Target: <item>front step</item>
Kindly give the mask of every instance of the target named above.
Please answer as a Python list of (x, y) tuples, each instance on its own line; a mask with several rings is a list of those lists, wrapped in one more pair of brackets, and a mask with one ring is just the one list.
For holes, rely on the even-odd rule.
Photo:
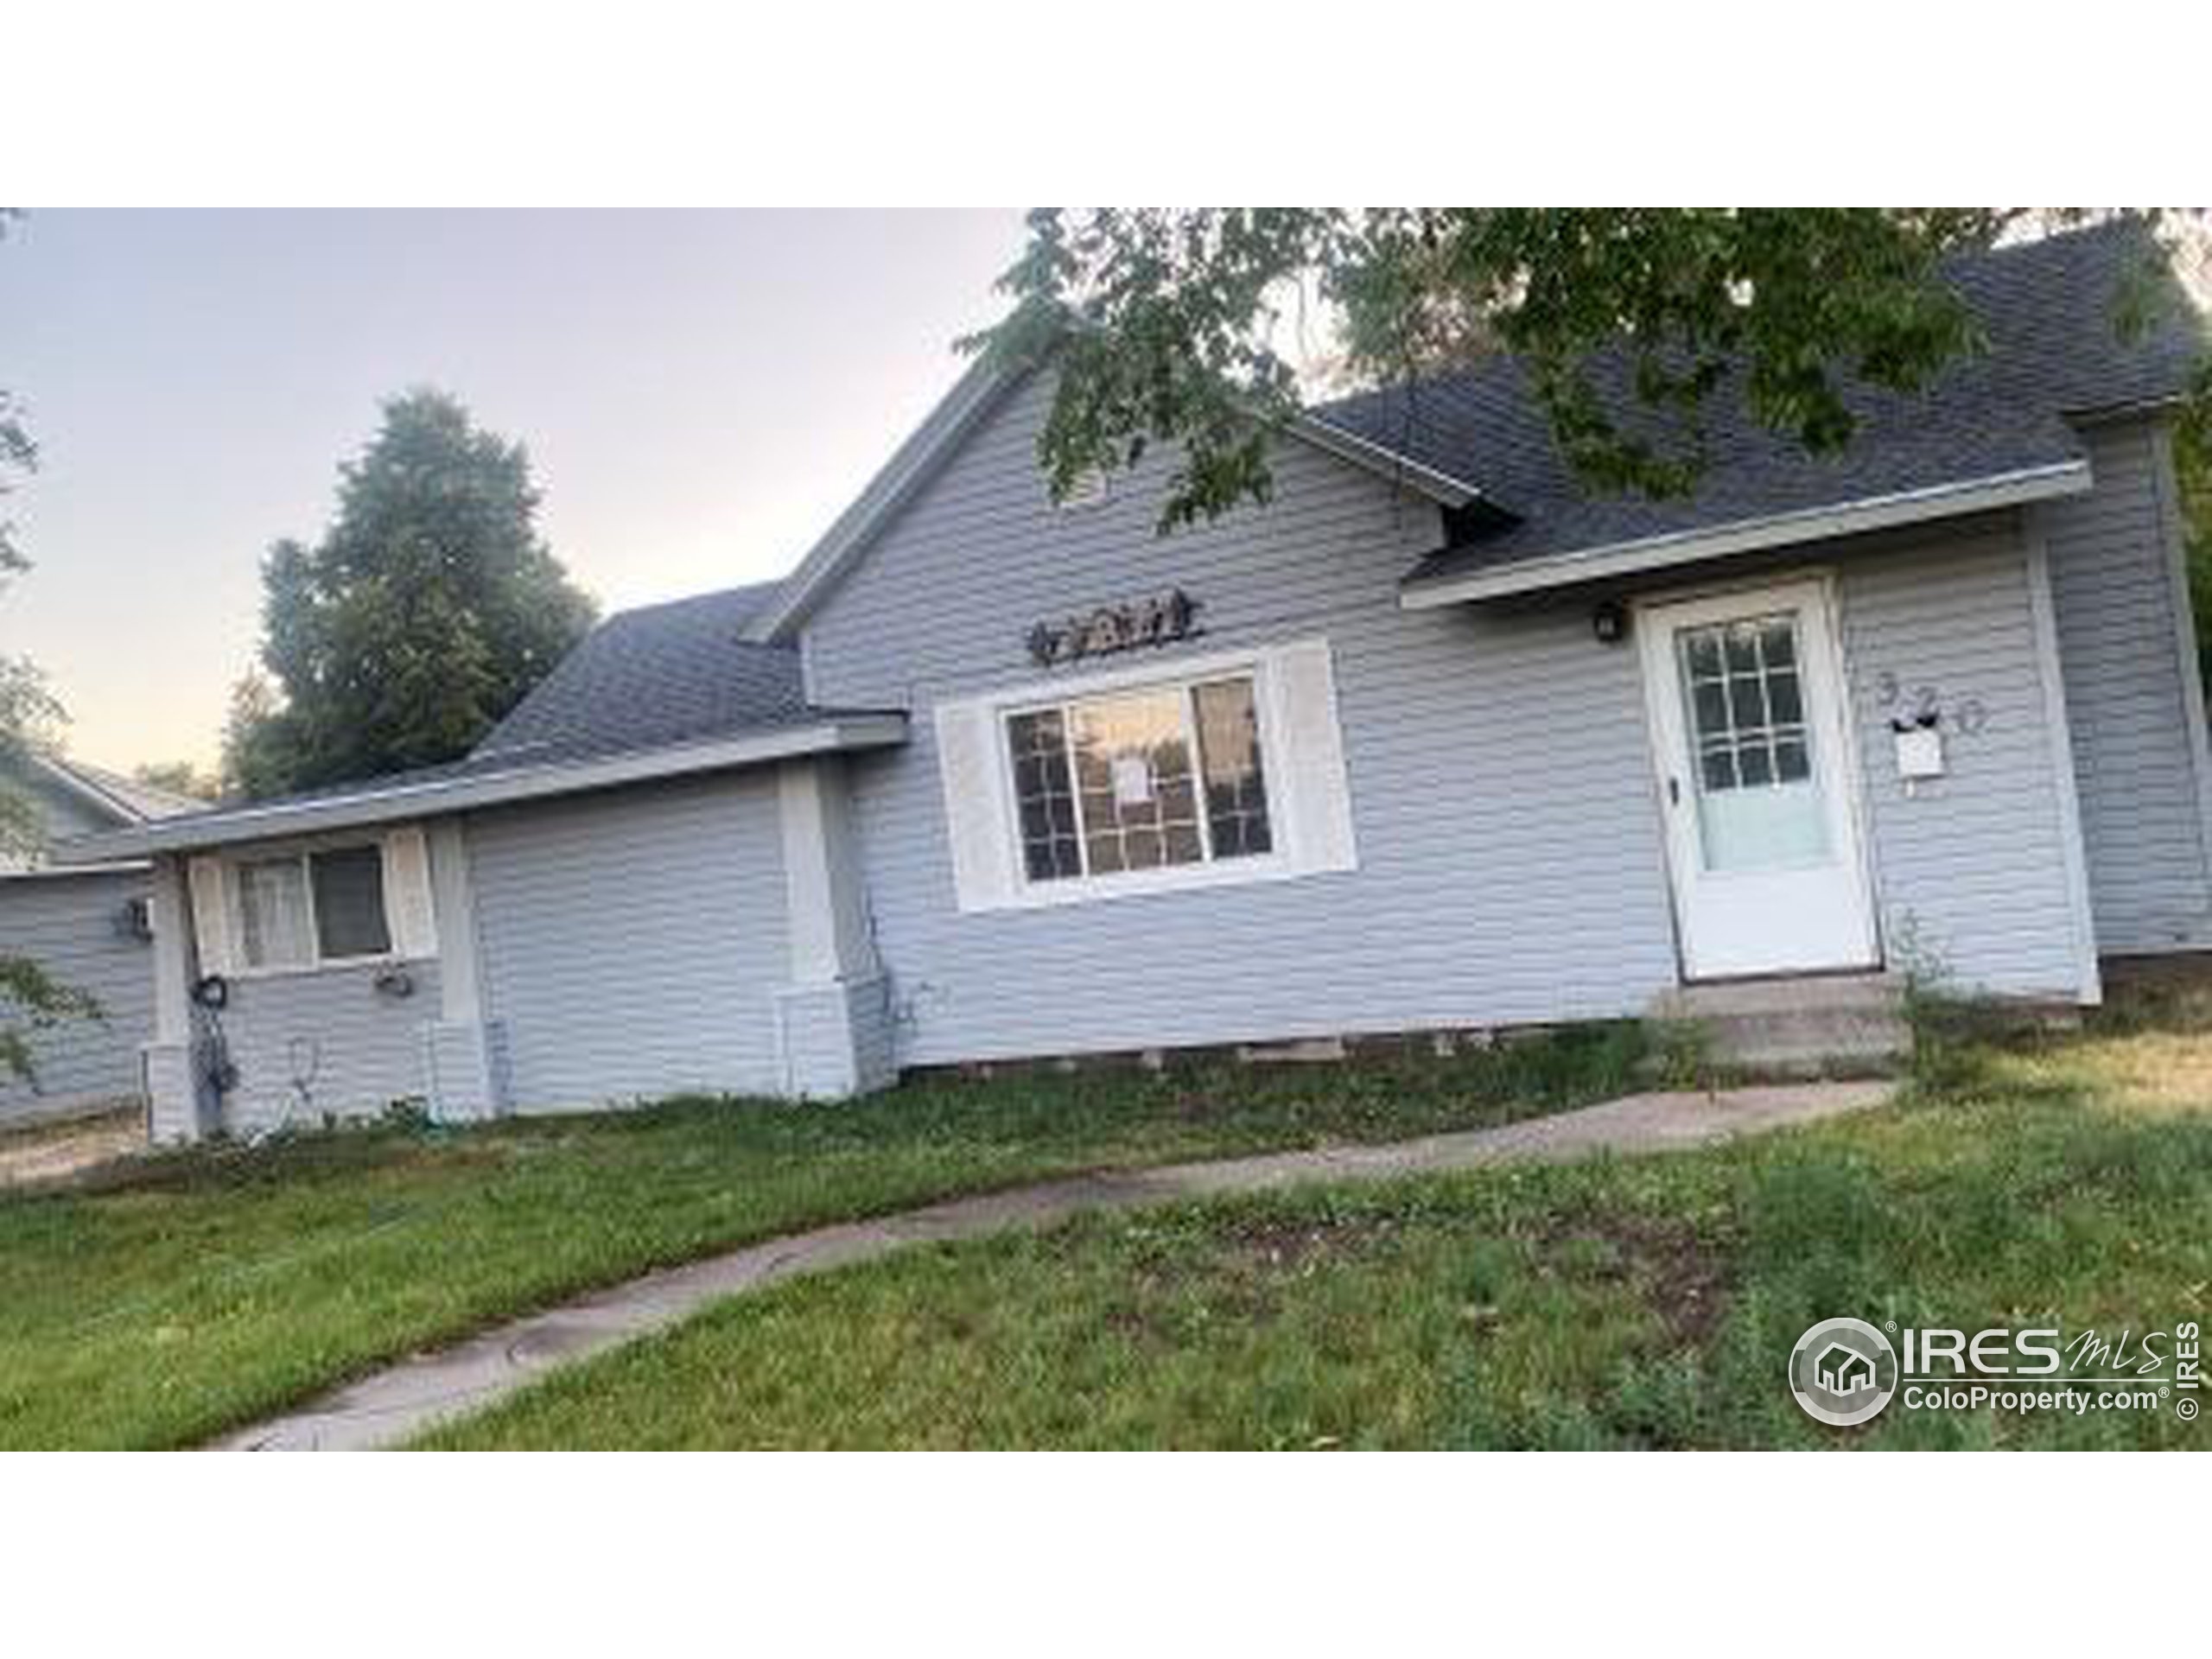
[(1711, 1060), (1750, 1071), (1797, 1075), (1872, 1069), (1895, 1062), (1910, 1052), (1911, 1033), (1904, 1014), (1904, 982), (1901, 975), (1872, 973), (1774, 977), (1688, 985), (1663, 993), (1653, 1001), (1652, 1017), (1694, 1024), (1705, 1035)]

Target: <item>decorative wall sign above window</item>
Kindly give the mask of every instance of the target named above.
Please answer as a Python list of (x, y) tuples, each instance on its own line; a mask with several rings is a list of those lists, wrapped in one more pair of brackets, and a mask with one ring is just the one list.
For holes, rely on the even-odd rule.
[(1195, 621), (1200, 604), (1178, 587), (1157, 596), (1108, 606), (1056, 621), (1039, 621), (1029, 630), (1026, 641), (1031, 658), (1046, 668), (1146, 647), (1157, 647), (1199, 637), (1203, 631)]

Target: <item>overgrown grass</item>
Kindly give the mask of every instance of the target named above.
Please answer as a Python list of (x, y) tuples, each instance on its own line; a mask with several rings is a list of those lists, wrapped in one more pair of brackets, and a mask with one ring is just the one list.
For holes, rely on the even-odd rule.
[(0, 1195), (0, 1446), (190, 1444), (389, 1360), (589, 1287), (751, 1239), (1052, 1174), (1345, 1141), (1374, 1141), (1505, 1121), (1618, 1093), (1631, 1086), (1647, 1041), (1637, 1027), (1580, 1027), (1454, 1058), (1265, 1070), (1232, 1068), (921, 1082), (864, 1102), (816, 1106), (713, 1101), (448, 1133), (388, 1128), (158, 1157), (59, 1192)]
[(577, 1367), (429, 1441), (453, 1446), (2174, 1446), (2202, 1445), (2212, 1429), (2158, 1412), (1910, 1412), (1897, 1402), (1865, 1430), (1824, 1429), (1799, 1411), (1783, 1382), (1787, 1354), (1808, 1325), (1843, 1313), (1914, 1326), (2163, 1330), (2212, 1315), (2212, 1089), (2156, 1087), (2147, 1110), (2136, 1086), (2146, 1044), (2160, 1046), (2155, 1074), (2212, 1081), (2212, 1037), (2129, 1014), (2076, 1038), (2001, 1047), (1961, 1039), (1936, 1075), (1885, 1111), (1715, 1151), (1559, 1168), (1520, 1168), (1084, 1219), (1058, 1230), (919, 1250), (728, 1302), (672, 1332)]

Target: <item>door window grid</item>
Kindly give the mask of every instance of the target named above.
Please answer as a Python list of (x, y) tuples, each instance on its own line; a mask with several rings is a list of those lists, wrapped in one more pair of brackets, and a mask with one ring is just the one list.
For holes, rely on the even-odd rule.
[(1025, 870), (1033, 882), (1101, 875), (1262, 855), (1273, 850), (1253, 679), (1239, 677), (1171, 688), (1116, 695), (1012, 716), (1007, 724)]
[(1802, 783), (1810, 777), (1809, 735), (1804, 716), (1795, 615), (1783, 614), (1685, 630), (1680, 637), (1682, 669), (1700, 785), (1707, 793)]

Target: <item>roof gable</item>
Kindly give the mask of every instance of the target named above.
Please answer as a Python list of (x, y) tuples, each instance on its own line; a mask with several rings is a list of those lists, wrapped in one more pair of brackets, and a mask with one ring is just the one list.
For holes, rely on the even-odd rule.
[[(1036, 370), (1001, 367), (982, 358), (969, 369), (817, 543), (747, 629), (747, 638), (763, 643), (787, 639), (868, 550), (899, 511), (950, 464), (969, 436)], [(1367, 433), (1300, 415), (1287, 424), (1286, 434), (1353, 466), (1383, 477), (1451, 509), (1470, 506), (1484, 495), (1475, 483), (1427, 460), (1400, 450)]]
[[(43, 836), (48, 840), (132, 827), (202, 809), (206, 803), (60, 755), (33, 752), (4, 764), (16, 786), (31, 799)], [(20, 874), (45, 868), (45, 854), (35, 848), (28, 856), (0, 853), (0, 874)]]

